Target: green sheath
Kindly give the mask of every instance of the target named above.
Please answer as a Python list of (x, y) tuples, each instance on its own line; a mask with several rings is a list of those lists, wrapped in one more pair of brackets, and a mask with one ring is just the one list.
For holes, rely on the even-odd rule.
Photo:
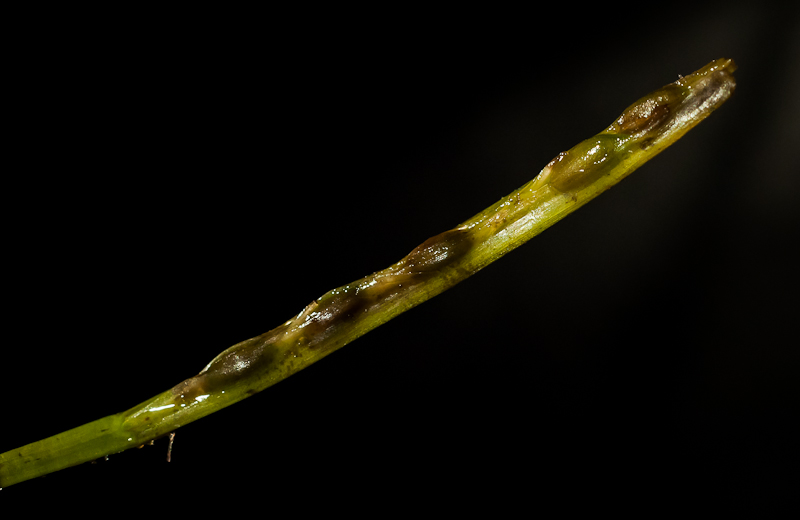
[(610, 188), (695, 126), (728, 99), (735, 88), (733, 60), (721, 59), (638, 100), (624, 111), (608, 128), (554, 158), (532, 181), (458, 226), (426, 240), (398, 262), (381, 271), (325, 293), (292, 318), (271, 331), (228, 348), (209, 363), (203, 371), (135, 407), (0, 455), (0, 488), (138, 446), (265, 389), (309, 365), (405, 311), (450, 288), (512, 250)]

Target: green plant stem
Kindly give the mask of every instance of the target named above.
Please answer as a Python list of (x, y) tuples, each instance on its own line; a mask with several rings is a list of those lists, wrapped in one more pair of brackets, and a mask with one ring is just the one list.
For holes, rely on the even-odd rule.
[(399, 314), (440, 293), (488, 265), (593, 199), (685, 134), (728, 99), (735, 87), (733, 61), (721, 59), (636, 101), (605, 130), (555, 157), (532, 181), (455, 228), (428, 239), (400, 261), (383, 270), (322, 295), (293, 318), (269, 332), (230, 347), (210, 362), (201, 373), (130, 409), (0, 455), (0, 488), (143, 444), (256, 393), (297, 372)]

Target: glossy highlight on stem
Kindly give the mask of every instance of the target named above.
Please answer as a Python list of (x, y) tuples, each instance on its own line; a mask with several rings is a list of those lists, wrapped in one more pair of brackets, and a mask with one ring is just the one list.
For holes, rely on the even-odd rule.
[(208, 363), (199, 374), (130, 409), (0, 455), (0, 488), (138, 446), (171, 433), (177, 428), (259, 392), (297, 372), (403, 312), (448, 289), (520, 245), (605, 191), (686, 133), (728, 99), (735, 88), (733, 60), (717, 59), (694, 73), (649, 94), (632, 104), (606, 129), (553, 158), (533, 180), (460, 225), (428, 239), (396, 263), (383, 270), (327, 292), (290, 319), (269, 332), (230, 347)]

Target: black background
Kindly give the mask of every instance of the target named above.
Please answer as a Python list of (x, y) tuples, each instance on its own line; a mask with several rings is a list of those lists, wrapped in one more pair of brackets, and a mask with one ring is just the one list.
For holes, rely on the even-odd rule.
[(142, 13), (60, 24), (56, 38), (42, 27), (19, 46), (33, 55), (10, 80), (19, 93), (8, 104), (23, 113), (11, 142), (11, 183), (5, 191), (7, 272), (1, 452), (131, 407), (196, 373), (222, 349), (279, 325), (325, 291), (385, 268), (428, 237), (454, 226), (530, 180), (553, 156), (601, 130), (635, 99), (722, 56), (737, 60), (737, 92), (716, 114), (614, 189), (474, 277), (255, 397), (177, 430), (172, 463), (165, 463), (167, 440), (2, 490), (2, 500), (60, 497), (87, 506), (105, 497), (127, 505), (166, 497), (182, 505), (198, 498), (307, 508), (311, 504), (349, 512), (377, 499), (385, 507), (514, 507), (552, 496), (600, 489), (611, 502), (654, 493), (659, 503), (710, 491), (748, 489), (753, 497), (780, 496), (796, 488), (798, 385), (797, 314), (798, 146), (800, 26), (796, 8), (718, 2), (707, 6), (642, 8), (590, 5), (517, 12), (311, 9), (306, 12)]

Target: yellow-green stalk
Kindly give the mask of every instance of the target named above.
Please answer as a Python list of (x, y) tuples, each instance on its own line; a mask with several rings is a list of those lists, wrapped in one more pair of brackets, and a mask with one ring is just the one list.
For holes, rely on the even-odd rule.
[(721, 59), (632, 103), (608, 128), (554, 158), (532, 181), (457, 227), (428, 239), (398, 262), (381, 271), (325, 293), (292, 318), (271, 331), (228, 348), (209, 363), (203, 371), (135, 407), (0, 455), (0, 488), (140, 445), (171, 432), (179, 427), (261, 391), (309, 365), (405, 311), (446, 290), (491, 263), (596, 197), (675, 141), (710, 114), (730, 97), (736, 85), (732, 74), (736, 67), (731, 60)]

